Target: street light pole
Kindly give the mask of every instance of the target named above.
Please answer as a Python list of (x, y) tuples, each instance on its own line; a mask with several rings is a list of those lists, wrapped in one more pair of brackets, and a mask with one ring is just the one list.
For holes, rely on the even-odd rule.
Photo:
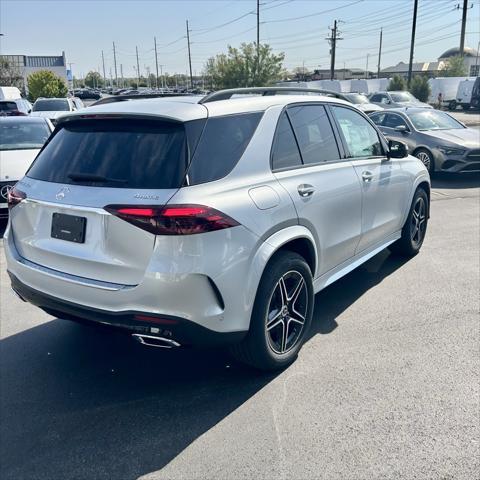
[(156, 70), (156, 81), (155, 83), (157, 91), (158, 89), (158, 81), (159, 73), (158, 69), (159, 65), (158, 63), (157, 46), (156, 37), (154, 37), (155, 54)]

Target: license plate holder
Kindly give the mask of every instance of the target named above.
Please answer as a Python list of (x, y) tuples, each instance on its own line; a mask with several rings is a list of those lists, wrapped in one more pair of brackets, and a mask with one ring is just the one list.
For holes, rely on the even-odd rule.
[(62, 240), (78, 243), (85, 243), (85, 236), (87, 219), (84, 217), (58, 213), (53, 213), (52, 218), (51, 237)]

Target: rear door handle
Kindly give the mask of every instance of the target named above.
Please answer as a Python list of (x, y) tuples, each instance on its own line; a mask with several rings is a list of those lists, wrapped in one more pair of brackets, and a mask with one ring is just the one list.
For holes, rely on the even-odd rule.
[(298, 192), (301, 197), (306, 197), (310, 196), (315, 192), (315, 188), (311, 185), (309, 184), (302, 184), (297, 187)]
[(365, 171), (363, 172), (362, 173), (362, 178), (364, 182), (369, 182), (371, 181), (373, 177), (373, 173), (369, 171)]

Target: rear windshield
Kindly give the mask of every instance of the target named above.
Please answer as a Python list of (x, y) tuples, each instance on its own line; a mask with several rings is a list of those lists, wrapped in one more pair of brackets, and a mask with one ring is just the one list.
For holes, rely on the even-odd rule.
[(8, 112), (17, 110), (17, 106), (15, 102), (0, 102), (0, 112)]
[(57, 132), (37, 158), (26, 176), (36, 179), (57, 183), (126, 188), (158, 189), (167, 188), (176, 188), (182, 185), (188, 161), (188, 152), (184, 125), (176, 122), (115, 119), (77, 121), (66, 125)]
[(47, 99), (43, 100), (38, 100), (34, 103), (32, 111), (69, 111), (70, 109), (69, 104), (67, 100), (59, 99)]
[(401, 103), (413, 102), (417, 102), (418, 100), (412, 95), (408, 92), (400, 92), (396, 93), (390, 93), (391, 96), (394, 102)]
[(50, 133), (50, 132), (45, 122), (39, 122), (16, 120), (5, 122), (0, 122), (0, 151), (10, 150), (33, 149), (40, 149), (48, 138)]

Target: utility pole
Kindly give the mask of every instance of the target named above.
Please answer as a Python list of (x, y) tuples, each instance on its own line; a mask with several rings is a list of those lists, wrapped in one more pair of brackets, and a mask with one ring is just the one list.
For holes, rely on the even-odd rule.
[(103, 70), (103, 74), (104, 88), (106, 88), (106, 77), (105, 70), (104, 53), (102, 49), (102, 60)]
[(409, 61), (408, 78), (407, 83), (408, 87), (410, 87), (412, 76), (413, 59), (414, 53), (414, 48), (416, 28), (417, 15), (418, 5), (418, 0), (414, 0), (414, 6), (412, 26), (411, 40), (410, 53)]
[(118, 88), (118, 78), (117, 71), (116, 54), (115, 44), (116, 43), (112, 42), (113, 44), (113, 48), (114, 62), (115, 80), (116, 87)]
[(155, 58), (156, 66), (156, 79), (155, 84), (157, 91), (158, 89), (158, 79), (159, 75), (158, 66), (159, 66), (158, 63), (157, 46), (156, 37), (154, 37)]
[(259, 62), (260, 60), (259, 56), (260, 42), (260, 0), (257, 0), (257, 16), (256, 14), (257, 20), (257, 30), (256, 51), (256, 67), (255, 75), (257, 78), (260, 68)]
[(382, 45), (383, 28), (382, 27), (380, 32), (379, 51), (378, 55), (377, 74), (377, 78), (380, 78), (381, 61)]
[[(463, 1), (462, 22), (461, 30), (460, 47), (460, 56), (464, 56), (465, 33), (467, 16), (468, 2), (469, 1), (465, 0)], [(456, 7), (459, 8), (459, 5)]]
[(186, 20), (187, 35), (188, 51), (189, 64), (190, 80), (190, 84), (192, 91), (193, 89), (193, 77), (192, 72), (191, 53), (190, 46), (189, 27), (188, 20)]
[(69, 63), (70, 74), (72, 77), (72, 89), (76, 88), (75, 87), (74, 82), (73, 72), (72, 67), (73, 63)]
[(140, 86), (140, 74), (139, 61), (138, 52), (138, 48), (136, 45), (136, 52), (137, 70), (137, 90)]
[(163, 75), (163, 66), (165, 66), (161, 64), (160, 66), (159, 64), (160, 68), (160, 72), (161, 84), (162, 88), (165, 88), (165, 79)]
[(368, 73), (368, 69), (369, 57), (369, 53), (367, 53), (366, 61), (365, 78), (367, 79), (369, 78)]
[(334, 22), (334, 27), (330, 30), (332, 30), (331, 36), (326, 39), (327, 40), (328, 40), (331, 46), (330, 52), (331, 54), (331, 62), (330, 75), (332, 81), (334, 79), (335, 69), (335, 62), (336, 46), (336, 42), (343, 39), (338, 36), (339, 32), (338, 33), (337, 25), (338, 21), (336, 19)]
[(125, 85), (124, 83), (123, 70), (123, 66), (124, 65), (120, 64), (121, 81), (121, 85), (123, 89)]

